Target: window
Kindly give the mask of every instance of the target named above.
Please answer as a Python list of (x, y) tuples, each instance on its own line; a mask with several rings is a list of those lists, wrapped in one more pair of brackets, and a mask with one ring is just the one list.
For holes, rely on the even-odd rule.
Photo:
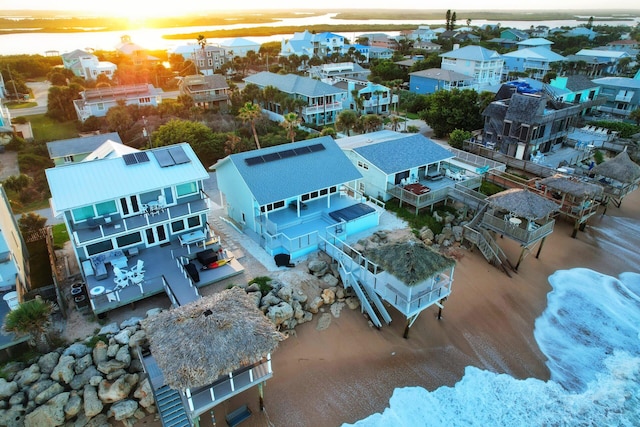
[(192, 228), (200, 226), (201, 223), (200, 216), (194, 216), (187, 218), (187, 220), (188, 228)]
[(512, 122), (510, 121), (506, 121), (504, 122), (503, 135), (508, 136), (510, 135), (510, 133)]
[(86, 248), (88, 255), (91, 256), (100, 253), (109, 251), (113, 249), (113, 244), (111, 240), (107, 240), (95, 244), (89, 245)]
[(175, 221), (171, 223), (171, 227), (172, 233), (176, 233), (185, 229), (185, 225), (183, 220), (178, 220), (180, 221)]
[(365, 163), (361, 161), (358, 161), (357, 163), (358, 167), (359, 167), (363, 169), (368, 170), (368, 164)]
[(182, 197), (187, 195), (194, 194), (198, 192), (198, 187), (196, 182), (189, 182), (191, 183), (181, 184), (176, 187), (176, 192), (178, 197)]
[(89, 205), (91, 206), (86, 206), (81, 208), (73, 209), (72, 212), (75, 223), (76, 222), (88, 219), (89, 218), (93, 218), (95, 215), (93, 207), (93, 205)]
[(139, 103), (142, 104), (147, 104), (151, 102), (151, 101), (150, 97), (141, 97), (143, 98), (139, 98)]
[(109, 202), (105, 202), (97, 204), (96, 205), (96, 209), (98, 216), (109, 215), (117, 212), (117, 209), (115, 201), (107, 201)]
[(530, 125), (522, 125), (520, 131), (519, 141), (527, 141), (529, 134)]
[(209, 67), (213, 66), (213, 61), (212, 59), (208, 59), (208, 65)]
[(73, 156), (64, 156), (64, 163), (72, 163), (73, 161)]
[(142, 235), (138, 232), (134, 233), (133, 233), (118, 237), (116, 241), (118, 247), (124, 247), (129, 246), (133, 244), (142, 242)]
[(211, 57), (211, 51), (207, 51), (206, 54), (207, 57)]
[(105, 109), (104, 104), (105, 103), (98, 103), (97, 106), (97, 110), (102, 111)]

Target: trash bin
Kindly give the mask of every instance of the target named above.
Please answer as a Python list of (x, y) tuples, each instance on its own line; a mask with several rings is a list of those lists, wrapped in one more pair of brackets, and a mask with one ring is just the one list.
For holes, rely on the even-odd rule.
[(10, 309), (10, 310), (14, 310), (18, 308), (19, 304), (18, 295), (16, 291), (13, 291), (9, 292), (3, 296), (4, 301), (6, 301)]

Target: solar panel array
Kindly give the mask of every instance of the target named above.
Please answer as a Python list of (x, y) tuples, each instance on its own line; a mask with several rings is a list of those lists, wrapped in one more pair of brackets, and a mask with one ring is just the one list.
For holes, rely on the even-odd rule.
[(184, 151), (182, 147), (178, 146), (174, 147), (171, 147), (167, 149), (158, 150), (154, 150), (154, 154), (158, 162), (161, 167), (167, 167), (180, 164), (188, 163), (191, 161)]
[(293, 149), (289, 149), (277, 152), (251, 157), (244, 159), (246, 164), (250, 166), (266, 163), (283, 159), (325, 150), (324, 145), (320, 143)]
[(123, 155), (123, 159), (124, 159), (126, 165), (132, 165), (140, 163), (148, 162), (149, 158), (146, 152), (137, 152), (135, 153), (131, 153)]

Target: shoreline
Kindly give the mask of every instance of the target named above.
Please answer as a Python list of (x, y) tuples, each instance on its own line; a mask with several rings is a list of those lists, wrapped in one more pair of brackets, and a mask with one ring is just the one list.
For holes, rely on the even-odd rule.
[[(457, 264), (452, 293), (443, 310), (443, 320), (437, 321), (437, 309), (433, 307), (423, 312), (411, 328), (408, 340), (403, 339), (404, 320), (398, 312), (392, 310), (393, 323), (378, 330), (370, 327), (360, 311), (344, 308), (339, 318), (333, 317), (328, 330), (316, 330), (318, 319), (296, 328), (296, 333), (281, 344), (272, 356), (274, 375), (265, 385), (265, 412), (259, 412), (257, 390), (249, 390), (217, 406), (214, 410), (217, 421), (222, 422), (225, 414), (246, 403), (255, 414), (246, 422), (247, 426), (261, 426), (269, 422), (279, 426), (335, 426), (363, 419), (388, 407), (390, 398), (396, 388), (416, 386), (432, 391), (443, 386), (452, 387), (463, 378), (467, 366), (509, 375), (517, 379), (534, 378), (548, 382), (550, 375), (546, 360), (534, 338), (535, 322), (547, 307), (547, 296), (551, 289), (547, 278), (556, 271), (583, 267), (617, 278), (621, 273), (634, 270), (628, 259), (609, 254), (601, 244), (602, 230), (612, 230), (620, 218), (637, 220), (640, 216), (640, 192), (636, 191), (625, 198), (621, 208), (609, 207), (606, 216), (598, 215), (589, 222), (590, 226), (575, 239), (570, 237), (573, 224), (559, 219), (553, 234), (549, 236), (537, 260), (533, 252), (523, 260), (518, 273), (511, 278), (487, 262), (478, 251), (464, 251), (465, 255)], [(514, 242), (501, 238), (500, 243), (510, 260), (517, 259), (521, 248)], [(630, 234), (630, 246), (640, 244), (640, 238)], [(207, 417), (203, 416), (201, 426), (212, 426)]]

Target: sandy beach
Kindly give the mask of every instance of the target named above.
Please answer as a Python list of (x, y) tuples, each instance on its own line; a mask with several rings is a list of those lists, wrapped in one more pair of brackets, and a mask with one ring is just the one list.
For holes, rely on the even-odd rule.
[[(424, 311), (412, 327), (408, 339), (402, 338), (406, 320), (391, 307), (392, 324), (379, 330), (369, 326), (367, 319), (357, 310), (343, 308), (338, 317), (333, 316), (328, 329), (317, 330), (320, 313), (311, 322), (297, 326), (294, 334), (282, 343), (272, 356), (274, 376), (266, 384), (264, 391), (265, 412), (259, 411), (258, 388), (248, 390), (214, 408), (215, 425), (208, 414), (201, 417), (201, 426), (226, 425), (224, 415), (247, 403), (254, 414), (242, 426), (337, 426), (358, 421), (372, 414), (384, 411), (394, 390), (399, 387), (419, 386), (431, 391), (443, 386), (452, 386), (461, 380), (468, 365), (497, 373), (505, 373), (517, 379), (534, 378), (547, 381), (550, 374), (533, 335), (534, 323), (546, 307), (547, 294), (551, 289), (547, 279), (554, 271), (583, 267), (616, 277), (623, 272), (638, 271), (636, 249), (640, 244), (640, 237), (636, 230), (626, 228), (640, 219), (640, 192), (636, 191), (625, 198), (620, 209), (610, 205), (606, 214), (592, 217), (585, 232), (580, 232), (576, 239), (571, 238), (572, 224), (562, 219), (557, 220), (554, 233), (546, 239), (539, 259), (534, 258), (537, 248), (522, 261), (518, 273), (510, 277), (485, 261), (479, 251), (463, 251), (464, 256), (456, 265), (452, 294), (445, 304), (442, 320), (438, 320), (436, 306)], [(226, 238), (246, 253), (241, 261), (247, 270), (241, 275), (202, 289), (203, 295), (218, 292), (231, 283), (239, 283), (260, 275), (274, 275), (251, 254), (262, 255), (253, 248), (242, 248), (241, 243), (247, 239), (228, 227)], [(121, 309), (110, 312), (108, 321), (120, 322), (134, 315), (143, 315), (147, 309), (157, 306), (168, 308), (171, 302), (164, 296), (157, 296), (137, 304), (135, 310)], [(69, 320), (65, 336), (72, 340), (91, 333), (96, 325), (87, 325), (80, 318)], [(500, 239), (499, 243), (513, 264), (517, 261), (521, 247), (507, 239)], [(138, 421), (137, 426), (160, 427), (161, 423), (154, 415)], [(632, 259), (624, 256), (625, 251), (634, 254)], [(297, 269), (304, 268), (305, 263), (299, 262)], [(324, 313), (331, 313), (325, 306)]]
[[(620, 209), (610, 206), (605, 216), (592, 217), (585, 232), (579, 233), (576, 239), (570, 238), (572, 224), (558, 219), (554, 233), (546, 239), (539, 259), (535, 259), (535, 251), (524, 259), (517, 273), (511, 278), (486, 262), (480, 253), (465, 251), (465, 256), (457, 263), (453, 291), (445, 306), (442, 320), (437, 320), (437, 307), (422, 313), (411, 329), (408, 341), (402, 338), (405, 322), (398, 312), (392, 311), (393, 323), (379, 330), (371, 327), (361, 313), (344, 308), (338, 318), (333, 317), (329, 328), (317, 331), (318, 315), (312, 322), (298, 326), (295, 334), (284, 341), (272, 356), (274, 376), (265, 387), (265, 412), (259, 412), (257, 388), (247, 391), (219, 405), (214, 412), (218, 425), (224, 425), (224, 414), (248, 403), (254, 414), (243, 426), (335, 426), (356, 421), (384, 410), (395, 387), (420, 386), (430, 391), (442, 386), (452, 386), (462, 378), (466, 366), (472, 366), (498, 373), (505, 373), (519, 379), (532, 377), (543, 380), (550, 378), (544, 357), (538, 348), (533, 336), (534, 322), (546, 306), (546, 296), (550, 289), (547, 278), (557, 270), (586, 267), (608, 275), (616, 276), (625, 271), (638, 271), (627, 258), (609, 253), (608, 246), (618, 244), (609, 240), (613, 231), (625, 234), (620, 228), (618, 219), (640, 219), (640, 193), (636, 191), (625, 199)], [(518, 244), (503, 238), (500, 243), (510, 260), (515, 264), (520, 252)], [(640, 241), (637, 235), (627, 233), (625, 244), (629, 247), (637, 247)], [(201, 418), (201, 426), (214, 425), (208, 415)], [(146, 418), (139, 425), (156, 424)], [(252, 264), (251, 256), (247, 255), (245, 263)]]

